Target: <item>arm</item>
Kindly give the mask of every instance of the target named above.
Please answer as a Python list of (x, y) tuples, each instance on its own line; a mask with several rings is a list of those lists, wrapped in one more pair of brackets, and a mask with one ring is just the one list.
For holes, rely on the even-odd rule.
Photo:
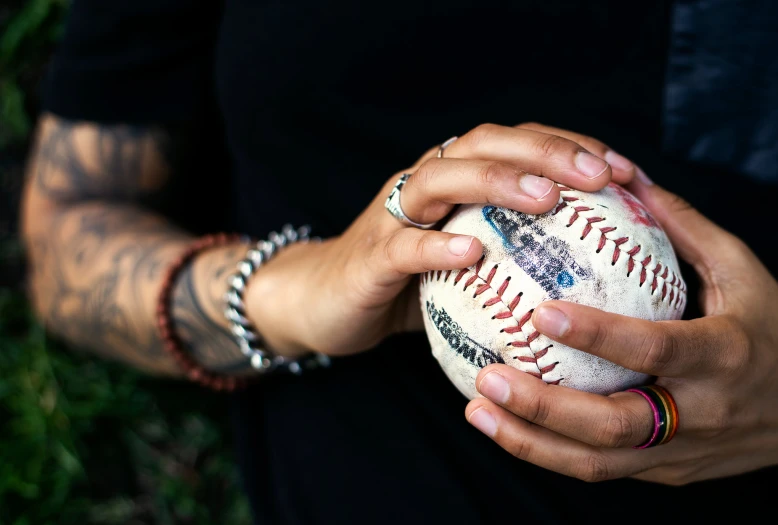
[[(32, 263), (32, 297), (37, 310), (49, 329), (76, 344), (153, 372), (176, 374), (175, 363), (164, 354), (154, 328), (155, 298), (161, 286), (163, 269), (181, 253), (191, 237), (141, 204), (162, 191), (170, 174), (162, 153), (171, 138), (152, 130), (72, 124), (47, 116), (42, 123), (30, 166), (23, 212), (24, 233)], [(247, 314), (270, 349), (289, 358), (311, 350), (331, 355), (345, 355), (367, 350), (395, 331), (421, 330), (422, 324), (417, 292), (411, 284), (415, 273), (473, 266), (481, 256), (481, 245), (472, 237), (408, 228), (387, 213), (384, 204), (400, 173), (389, 178), (379, 193), (344, 233), (320, 243), (299, 243), (284, 249), (253, 277), (245, 293)], [(447, 159), (435, 159), (433, 148), (410, 169), (414, 174), (403, 189), (405, 213), (421, 222), (440, 222), (457, 203), (487, 202), (531, 213), (547, 212), (558, 202), (559, 191), (553, 181), (592, 192), (605, 186), (612, 179), (626, 183), (634, 174), (634, 167), (613, 169), (600, 158), (613, 155), (607, 146), (589, 137), (533, 124), (513, 128), (486, 124), (473, 129), (447, 149)], [(221, 312), (226, 275), (243, 255), (245, 247), (214, 250), (198, 257), (175, 286), (173, 316), (176, 327), (198, 361), (211, 370), (239, 373), (249, 368), (228, 333)]]
[[(22, 206), (22, 231), (30, 262), (30, 296), (36, 311), (48, 330), (74, 345), (156, 374), (179, 375), (176, 363), (165, 353), (155, 327), (155, 303), (165, 268), (182, 252), (192, 236), (143, 204), (159, 197), (170, 182), (174, 170), (170, 167), (171, 149), (183, 142), (161, 130), (129, 126), (104, 126), (88, 123), (74, 123), (48, 115), (41, 118), (37, 139), (30, 156)], [(248, 371), (246, 361), (228, 332), (220, 301), (226, 286), (225, 278), (246, 250), (238, 245), (209, 250), (184, 269), (174, 288), (172, 314), (178, 330), (197, 360), (211, 370), (235, 373)]]

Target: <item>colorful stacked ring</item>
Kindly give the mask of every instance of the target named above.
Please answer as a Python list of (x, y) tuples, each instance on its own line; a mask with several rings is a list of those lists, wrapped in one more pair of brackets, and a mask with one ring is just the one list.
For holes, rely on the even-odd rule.
[(625, 391), (638, 393), (648, 402), (652, 409), (654, 420), (654, 428), (651, 437), (644, 444), (635, 446), (632, 448), (642, 449), (660, 445), (669, 442), (674, 436), (677, 430), (679, 420), (677, 406), (671, 394), (664, 387), (654, 384), (629, 389)]

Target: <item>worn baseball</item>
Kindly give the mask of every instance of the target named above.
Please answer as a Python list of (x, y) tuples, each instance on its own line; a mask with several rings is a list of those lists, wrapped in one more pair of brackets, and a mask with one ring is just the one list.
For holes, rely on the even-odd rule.
[(686, 289), (673, 248), (664, 231), (639, 200), (621, 186), (612, 183), (599, 192), (589, 193), (562, 187), (560, 201), (552, 211), (536, 216), (494, 206), (463, 205), (447, 220), (442, 231), (476, 236), (484, 244), (483, 256), (474, 266), (460, 270), (426, 272), (420, 278), (420, 299), (425, 326), (433, 354), (450, 380), (469, 399), (476, 397), (475, 379), (480, 369), (491, 363), (503, 363), (540, 378), (546, 382), (601, 394), (609, 394), (648, 382), (648, 376), (552, 340), (535, 330), (531, 320), (532, 312), (542, 301), (559, 299), (595, 307), (606, 311), (654, 321), (680, 319), (686, 303)]

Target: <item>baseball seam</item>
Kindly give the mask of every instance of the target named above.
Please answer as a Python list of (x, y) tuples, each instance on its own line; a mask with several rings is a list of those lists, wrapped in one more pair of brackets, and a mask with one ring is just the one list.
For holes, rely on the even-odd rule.
[[(482, 257), (474, 266), (458, 270), (451, 285), (455, 287), (464, 279), (463, 292), (473, 285), (480, 281), (481, 284), (477, 284), (472, 296), (474, 300), (488, 290), (492, 290), (496, 294), (481, 305), (483, 309), (499, 303), (506, 309), (491, 316), (493, 321), (513, 318), (518, 324), (514, 327), (501, 328), (500, 332), (512, 335), (520, 332), (525, 337), (525, 341), (512, 340), (506, 345), (516, 348), (525, 348), (531, 355), (513, 356), (513, 359), (535, 366), (536, 370), (525, 370), (525, 372), (542, 379), (542, 374), (552, 371), (557, 362), (542, 369), (538, 367), (537, 360), (543, 356), (554, 345), (549, 345), (542, 350), (536, 352), (530, 347), (530, 343), (539, 336), (539, 332), (535, 331), (528, 335), (524, 330), (524, 326), (532, 316), (533, 308), (519, 318), (513, 313), (523, 297), (523, 292), (519, 291), (509, 303), (504, 300), (503, 295), (512, 277), (510, 275), (496, 288), (492, 286), (492, 281), (500, 263), (495, 263), (485, 277), (480, 274), (486, 257)], [(447, 283), (454, 270), (426, 272), (422, 277), (423, 284), (432, 279), (439, 281), (444, 274), (443, 282)]]
[[(592, 225), (607, 220), (603, 217), (587, 213), (595, 210), (588, 206), (582, 205), (574, 206), (571, 202), (582, 201), (579, 197), (561, 195), (561, 201), (552, 212), (552, 215), (556, 215), (567, 207), (573, 207), (573, 212), (566, 227), (570, 227), (581, 218), (586, 221), (580, 240), (584, 240), (594, 229), (600, 230), (600, 237), (596, 253), (602, 252), (609, 240), (615, 244), (610, 266), (615, 266), (622, 253), (626, 254), (629, 258), (627, 265), (627, 276), (629, 277), (634, 270), (637, 263), (641, 266), (639, 286), (642, 288), (647, 279), (647, 273), (652, 271), (653, 275), (650, 286), (652, 295), (658, 290), (658, 278), (663, 279), (661, 298), (663, 302), (667, 298), (669, 303), (673, 308), (678, 309), (686, 302), (686, 288), (685, 284), (678, 274), (661, 261), (657, 261), (653, 269), (648, 268), (654, 257), (650, 254), (640, 260), (635, 257), (642, 249), (641, 245), (637, 245), (626, 251), (622, 250), (621, 246), (629, 241), (630, 237), (613, 237), (612, 233), (617, 230), (617, 226), (608, 226), (600, 227)], [(560, 192), (573, 191), (569, 188), (559, 185)]]
[[(662, 262), (657, 262), (652, 270), (648, 268), (654, 257), (649, 254), (641, 260), (635, 258), (642, 249), (641, 245), (636, 245), (627, 251), (620, 248), (629, 241), (629, 237), (614, 237), (612, 233), (618, 229), (614, 226), (596, 226), (597, 223), (604, 222), (605, 218), (588, 213), (595, 209), (588, 206), (570, 204), (577, 201), (585, 202), (578, 197), (562, 195), (559, 203), (550, 214), (556, 215), (568, 207), (573, 207), (573, 212), (566, 226), (571, 228), (580, 218), (586, 221), (580, 239), (583, 240), (595, 230), (601, 231), (596, 253), (601, 253), (609, 241), (615, 244), (610, 266), (615, 266), (622, 253), (626, 254), (629, 258), (627, 262), (627, 277), (631, 275), (637, 265), (641, 265), (639, 285), (641, 289), (647, 280), (649, 270), (653, 275), (650, 294), (654, 296), (659, 286), (657, 279), (662, 278), (661, 301), (667, 300), (672, 308), (679, 309), (686, 301), (686, 286), (678, 274)], [(474, 266), (459, 270), (452, 283), (455, 287), (469, 274), (462, 291), (465, 291), (477, 281), (481, 282), (474, 291), (474, 299), (487, 290), (493, 290), (496, 296), (483, 303), (484, 308), (500, 303), (508, 310), (491, 316), (493, 320), (512, 318), (518, 323), (516, 327), (502, 328), (501, 332), (524, 335), (524, 341), (514, 340), (507, 345), (527, 349), (532, 356), (512, 356), (525, 364), (534, 364), (536, 370), (526, 372), (551, 384), (559, 384), (564, 378), (548, 381), (543, 376), (553, 371), (559, 361), (540, 367), (538, 361), (548, 353), (553, 344), (549, 344), (535, 350), (531, 344), (542, 335), (535, 329), (528, 333), (524, 328), (534, 312), (534, 308), (526, 312), (520, 317), (514, 314), (515, 309), (519, 304), (523, 295), (521, 291), (508, 303), (502, 297), (512, 277), (508, 275), (497, 289), (491, 283), (500, 263), (493, 264), (486, 276), (480, 275), (486, 257), (482, 257)], [(447, 283), (454, 270), (440, 271), (429, 271), (423, 276), (424, 282), (435, 277), (438, 282), (445, 273), (444, 283)], [(569, 188), (559, 185), (560, 192), (573, 191)]]

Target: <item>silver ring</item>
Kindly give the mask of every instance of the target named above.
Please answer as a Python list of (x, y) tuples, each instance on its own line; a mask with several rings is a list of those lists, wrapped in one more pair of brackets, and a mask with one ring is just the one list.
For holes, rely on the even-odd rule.
[(442, 158), (445, 149), (456, 141), (459, 138), (456, 136), (450, 138), (440, 145), (437, 154), (437, 158)]
[(412, 174), (406, 173), (401, 176), (388, 197), (385, 202), (385, 207), (391, 215), (403, 224), (413, 226), (422, 229), (430, 229), (437, 223), (423, 224), (417, 223), (409, 219), (404, 213), (400, 204), (400, 191)]

